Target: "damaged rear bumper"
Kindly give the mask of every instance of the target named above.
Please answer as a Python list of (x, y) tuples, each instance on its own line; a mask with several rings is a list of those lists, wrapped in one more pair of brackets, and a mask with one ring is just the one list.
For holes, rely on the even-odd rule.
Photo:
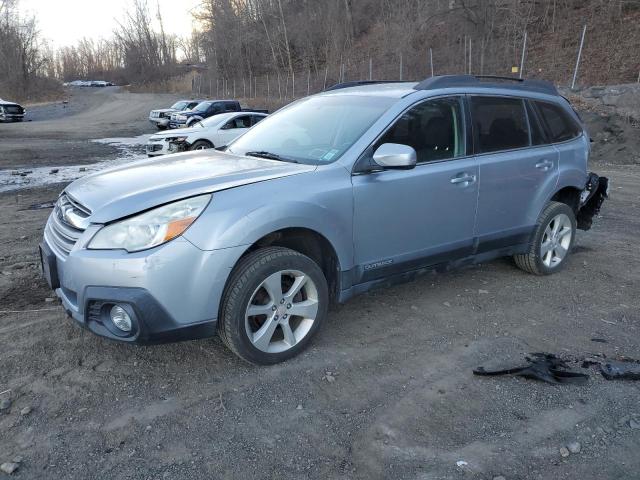
[(583, 230), (589, 230), (592, 225), (594, 217), (599, 214), (601, 208), (604, 201), (609, 195), (609, 179), (606, 177), (601, 177), (590, 171), (585, 188), (580, 195), (580, 200), (576, 218), (577, 222), (577, 228)]

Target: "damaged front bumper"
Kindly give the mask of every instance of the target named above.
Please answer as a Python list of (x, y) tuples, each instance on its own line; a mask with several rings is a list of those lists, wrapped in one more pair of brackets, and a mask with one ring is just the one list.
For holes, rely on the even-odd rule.
[(168, 145), (168, 153), (177, 153), (187, 151), (190, 149), (190, 145), (185, 141), (170, 141)]
[(585, 188), (580, 194), (579, 205), (576, 218), (577, 222), (577, 228), (583, 230), (589, 230), (592, 225), (594, 217), (599, 214), (601, 208), (604, 201), (609, 195), (609, 179), (606, 177), (601, 177), (590, 171)]

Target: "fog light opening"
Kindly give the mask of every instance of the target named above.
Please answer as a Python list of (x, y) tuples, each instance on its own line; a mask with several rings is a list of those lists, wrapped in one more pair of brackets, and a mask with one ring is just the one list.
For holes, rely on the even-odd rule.
[(120, 330), (124, 332), (131, 332), (132, 328), (132, 323), (131, 319), (129, 315), (125, 310), (125, 309), (118, 305), (114, 305), (110, 311), (110, 316), (111, 320), (116, 327)]

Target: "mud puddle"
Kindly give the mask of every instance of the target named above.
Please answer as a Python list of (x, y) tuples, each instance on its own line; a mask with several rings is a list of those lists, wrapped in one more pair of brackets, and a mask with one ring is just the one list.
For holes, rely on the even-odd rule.
[(49, 166), (29, 168), (0, 170), (0, 192), (4, 192), (36, 187), (65, 182), (70, 182), (85, 175), (116, 166), (148, 158), (144, 152), (144, 147), (150, 135), (146, 134), (135, 137), (116, 137), (91, 140), (93, 142), (113, 146), (118, 152), (116, 158), (102, 161), (98, 159), (93, 163), (81, 165)]

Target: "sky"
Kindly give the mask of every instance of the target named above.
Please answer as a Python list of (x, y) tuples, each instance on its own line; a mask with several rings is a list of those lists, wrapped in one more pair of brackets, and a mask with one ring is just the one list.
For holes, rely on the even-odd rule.
[[(122, 20), (125, 11), (132, 6), (134, 0), (20, 0), (19, 4), (22, 11), (26, 13), (32, 13), (36, 15), (40, 32), (44, 38), (48, 40), (51, 45), (56, 48), (75, 44), (80, 39), (84, 37), (95, 39), (110, 37), (112, 32), (117, 25), (117, 20)], [(155, 16), (156, 5), (159, 5), (166, 32), (183, 35), (190, 32), (192, 28), (192, 22), (191, 11), (199, 4), (201, 0), (148, 0), (148, 4)]]

